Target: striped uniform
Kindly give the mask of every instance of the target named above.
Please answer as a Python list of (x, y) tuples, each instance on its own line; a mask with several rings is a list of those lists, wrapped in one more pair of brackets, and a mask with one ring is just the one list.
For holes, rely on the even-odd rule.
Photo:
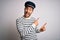
[(35, 19), (34, 17), (29, 18), (31, 19), (26, 19), (23, 17), (19, 18), (16, 20), (16, 23), (17, 29), (21, 37), (21, 40), (37, 40), (37, 35), (35, 34), (40, 32), (37, 28), (36, 26), (34, 29), (33, 25), (32, 25)]

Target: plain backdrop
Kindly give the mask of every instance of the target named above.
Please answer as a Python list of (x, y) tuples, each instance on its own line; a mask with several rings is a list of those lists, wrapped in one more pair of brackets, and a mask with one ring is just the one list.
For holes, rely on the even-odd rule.
[[(36, 5), (36, 7), (33, 12), (32, 15), (34, 17), (37, 19), (39, 17), (40, 17), (39, 22), (38, 29), (46, 22), (47, 22), (46, 29), (46, 31), (44, 32), (39, 33), (35, 34), (37, 35), (38, 40), (60, 40), (60, 0), (30, 0), (31, 1), (35, 3)], [(24, 12), (24, 3), (29, 0), (5, 0), (0, 0), (0, 40), (20, 40), (20, 37), (16, 27), (16, 19), (19, 17), (23, 16)]]

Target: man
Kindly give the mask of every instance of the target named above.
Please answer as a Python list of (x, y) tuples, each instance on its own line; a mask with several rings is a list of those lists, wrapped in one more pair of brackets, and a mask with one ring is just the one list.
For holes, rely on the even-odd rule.
[(38, 33), (42, 32), (46, 30), (45, 25), (48, 23), (46, 23), (39, 29), (37, 29), (38, 23), (38, 19), (40, 18), (36, 19), (33, 17), (31, 17), (31, 15), (35, 7), (36, 7), (34, 3), (30, 1), (26, 1), (28, 2), (25, 2), (24, 15), (16, 20), (16, 23), (18, 31), (21, 37), (21, 40), (37, 40), (36, 32), (37, 33)]

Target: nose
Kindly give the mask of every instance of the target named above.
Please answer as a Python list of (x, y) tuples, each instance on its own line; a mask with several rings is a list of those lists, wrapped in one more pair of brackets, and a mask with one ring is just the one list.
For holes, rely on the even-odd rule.
[(26, 11), (29, 12), (29, 10)]

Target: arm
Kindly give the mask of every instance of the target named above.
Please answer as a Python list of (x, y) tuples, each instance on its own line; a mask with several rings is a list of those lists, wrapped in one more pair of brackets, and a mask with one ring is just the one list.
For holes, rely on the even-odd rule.
[(40, 31), (36, 26), (35, 24), (32, 24), (33, 28), (35, 28), (36, 33), (40, 33)]
[(37, 29), (38, 21), (39, 17), (38, 19), (34, 21), (33, 25), (34, 29), (36, 26), (36, 31), (37, 33), (45, 31), (47, 29), (45, 27), (47, 23), (46, 23), (43, 25), (42, 26), (40, 29)]
[[(23, 26), (21, 22), (20, 23), (19, 19), (16, 19), (16, 26), (19, 33), (22, 32), (23, 30), (22, 26)], [(22, 34), (23, 33), (21, 33), (21, 34)]]
[[(36, 24), (31, 25), (33, 26), (33, 29), (34, 27), (36, 32), (36, 33), (40, 33), (41, 32), (46, 31), (46, 27), (45, 27), (47, 23), (44, 23), (39, 30), (35, 25)], [(37, 28), (35, 28), (35, 27), (36, 27)]]

